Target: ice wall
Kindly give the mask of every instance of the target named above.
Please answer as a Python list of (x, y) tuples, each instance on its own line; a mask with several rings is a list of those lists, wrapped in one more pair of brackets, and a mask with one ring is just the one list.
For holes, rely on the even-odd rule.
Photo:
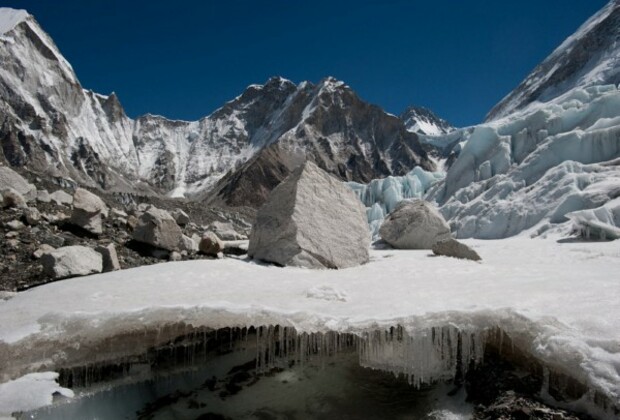
[(555, 224), (567, 221), (566, 213), (598, 208), (619, 195), (620, 167), (617, 160), (620, 155), (620, 93), (615, 85), (576, 89), (550, 102), (529, 107), (527, 111), (518, 113), (497, 121), (475, 127), (460, 143), (461, 149), (458, 157), (448, 171), (444, 183), (430, 191), (427, 199), (437, 201), (441, 206), (440, 210), (459, 238), (499, 239), (515, 235), (542, 222)]
[(428, 172), (416, 166), (411, 172), (401, 177), (395, 177), (391, 176), (386, 178), (373, 180), (368, 184), (362, 184), (354, 182), (348, 182), (347, 185), (355, 192), (358, 197), (367, 208), (367, 214), (370, 230), (374, 238), (377, 238), (380, 226), (384, 219), (396, 206), (402, 200), (414, 198), (422, 198), (432, 185), (444, 178), (444, 173), (440, 172)]

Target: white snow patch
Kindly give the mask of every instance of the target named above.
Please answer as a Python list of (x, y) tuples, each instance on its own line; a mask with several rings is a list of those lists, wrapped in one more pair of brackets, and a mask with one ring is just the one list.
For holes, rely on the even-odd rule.
[(306, 297), (313, 299), (317, 299), (329, 301), (339, 301), (344, 302), (348, 301), (348, 294), (344, 291), (338, 290), (332, 286), (326, 285), (309, 288), (305, 293)]
[(74, 398), (74, 393), (70, 389), (64, 388), (58, 385), (57, 380), (60, 374), (53, 372), (42, 372), (40, 373), (32, 373), (11, 381), (0, 384), (0, 416), (9, 416), (13, 413), (34, 410), (52, 404), (54, 394), (58, 393), (63, 396), (69, 398)]
[(26, 10), (20, 9), (16, 9), (1, 7), (0, 10), (0, 34), (5, 34), (11, 30), (20, 23), (27, 19), (30, 15)]

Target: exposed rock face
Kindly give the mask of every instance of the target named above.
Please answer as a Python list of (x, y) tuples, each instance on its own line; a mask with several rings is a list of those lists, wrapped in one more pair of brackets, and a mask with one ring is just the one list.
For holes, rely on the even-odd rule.
[(251, 232), (248, 253), (251, 257), (285, 266), (295, 266), (311, 268), (346, 268), (366, 263), (369, 259), (370, 236), (364, 207), (352, 191), (341, 182), (323, 171), (313, 163), (308, 161), (297, 169), (271, 193), (266, 204), (259, 210)]
[(114, 244), (110, 244), (106, 246), (100, 246), (95, 249), (102, 257), (102, 264), (103, 272), (107, 272), (119, 270), (121, 269), (116, 250)]
[(81, 246), (67, 246), (43, 254), (40, 259), (45, 273), (55, 279), (59, 279), (77, 276), (87, 275), (101, 272), (103, 267), (101, 254), (87, 247)]
[[(288, 152), (300, 150), (321, 167), (342, 179), (363, 182), (389, 175), (401, 175), (418, 164), (427, 169), (433, 166), (414, 134), (407, 131), (402, 121), (363, 101), (345, 84), (329, 77), (316, 84), (304, 82), (298, 85), (280, 77), (273, 77), (262, 85), (251, 85), (240, 95), (207, 117), (192, 122), (171, 120), (151, 114), (133, 120), (127, 117), (116, 94), (105, 96), (83, 89), (74, 71), (50, 38), (40, 27), (33, 17), (24, 12), (12, 28), (3, 28), (2, 36), (13, 40), (3, 43), (0, 60), (4, 65), (0, 80), (0, 140), (2, 144), (0, 158), (14, 166), (25, 166), (50, 175), (71, 178), (81, 184), (131, 191), (146, 189), (178, 195), (203, 196), (225, 175), (234, 173), (266, 147), (276, 144)], [(230, 190), (244, 185), (237, 176), (230, 176), (235, 188), (222, 186), (224, 190), (220, 200), (237, 201), (242, 195), (230, 196)], [(261, 185), (269, 191), (278, 183)], [(256, 209), (263, 202), (250, 204)]]
[(451, 238), (450, 228), (441, 214), (430, 204), (423, 200), (413, 200), (400, 202), (393, 212), (388, 215), (381, 227), (379, 232), (382, 239), (395, 248), (402, 249), (431, 249), (437, 242)]
[(452, 238), (440, 241), (436, 243), (432, 246), (432, 250), (435, 255), (452, 257), (456, 258), (473, 260), (474, 261), (480, 261), (481, 259), (477, 252), (468, 246)]
[(199, 247), (200, 252), (206, 255), (212, 256), (216, 256), (223, 250), (224, 246), (222, 242), (215, 233), (211, 232), (205, 232), (202, 237), (200, 242)]
[(183, 238), (183, 233), (174, 218), (166, 211), (151, 206), (148, 210), (141, 215), (133, 233), (133, 239), (168, 251), (180, 250), (184, 247)]
[(20, 174), (5, 166), (0, 166), (0, 191), (10, 188), (13, 189), (23, 196), (26, 201), (30, 201), (35, 199), (37, 194), (36, 187), (28, 182)]
[(96, 195), (82, 188), (78, 188), (75, 193), (73, 199), (73, 210), (70, 221), (73, 224), (94, 234), (99, 235), (103, 232), (102, 218), (108, 216), (108, 210), (106, 204)]

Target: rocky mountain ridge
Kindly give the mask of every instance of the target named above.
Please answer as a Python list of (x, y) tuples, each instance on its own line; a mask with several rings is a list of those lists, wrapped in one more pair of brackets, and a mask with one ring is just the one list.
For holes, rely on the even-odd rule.
[(608, 4), (581, 26), (574, 34), (569, 37), (527, 76), (519, 86), (504, 98), (488, 113), (485, 121), (489, 122), (504, 117), (535, 102), (545, 102), (558, 97), (575, 88), (584, 88), (597, 85), (620, 84), (620, 0), (611, 0)]
[[(280, 77), (271, 78), (263, 85), (251, 85), (243, 93), (208, 116), (196, 121), (176, 121), (148, 114), (133, 120), (126, 115), (116, 94), (104, 96), (82, 88), (73, 70), (50, 38), (27, 12), (1, 8), (0, 57), (5, 64), (0, 70), (0, 139), (2, 143), (2, 158), (12, 166), (23, 167), (48, 176), (68, 178), (80, 184), (121, 192), (125, 191), (202, 198), (226, 175), (233, 178), (243, 176), (235, 171), (261, 158), (269, 145), (279, 149), (289, 162), (308, 157), (326, 170), (344, 180), (366, 182), (374, 178), (404, 174), (416, 165), (433, 170), (434, 165), (418, 142), (416, 134), (410, 133), (399, 119), (363, 101), (344, 83), (329, 77), (316, 84), (303, 82), (298, 85)], [(235, 200), (223, 195), (220, 201), (231, 204)], [(216, 190), (232, 190), (219, 182)], [(269, 191), (275, 185), (268, 183), (262, 186)], [(278, 166), (287, 166), (287, 162), (277, 162)]]

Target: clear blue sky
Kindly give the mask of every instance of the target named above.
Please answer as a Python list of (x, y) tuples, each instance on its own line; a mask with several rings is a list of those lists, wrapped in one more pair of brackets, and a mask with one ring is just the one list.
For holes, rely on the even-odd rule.
[(129, 115), (133, 117), (149, 112), (179, 119), (193, 120), (209, 114), (253, 83), (262, 83), (272, 75), (281, 75), (297, 83), (303, 80), (317, 81), (329, 75), (345, 81), (364, 99), (398, 115), (408, 104), (427, 106), (459, 127), (481, 122), (490, 108), (513, 88), (543, 59), (584, 21), (606, 4), (607, 0), (378, 0), (337, 1), (257, 0), (195, 1), (91, 0), (85, 1), (5, 0), (2, 5), (30, 10), (73, 65), (83, 86), (101, 93), (116, 92)]

